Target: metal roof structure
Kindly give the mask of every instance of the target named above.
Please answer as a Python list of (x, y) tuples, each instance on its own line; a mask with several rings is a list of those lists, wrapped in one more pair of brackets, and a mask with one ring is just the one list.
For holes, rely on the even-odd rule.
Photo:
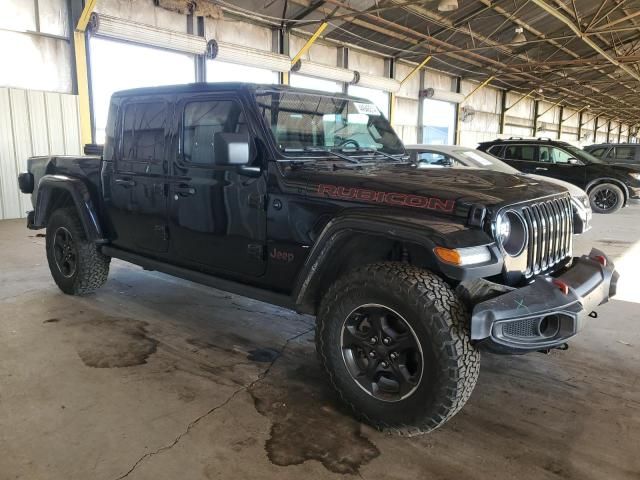
[[(229, 0), (215, 1), (231, 12), (247, 10), (253, 17), (311, 34), (320, 22), (326, 21), (330, 24), (323, 34), (325, 39), (358, 47), (400, 60), (418, 63), (430, 54), (433, 58), (430, 65), (439, 70), (467, 79), (483, 81), (492, 76), (491, 85), (525, 94), (532, 91), (537, 98), (578, 109), (587, 109), (596, 115), (633, 124), (640, 123), (640, 97), (637, 93), (640, 86), (640, 0), (319, 0)], [(439, 11), (445, 4), (459, 8), (449, 11)]]

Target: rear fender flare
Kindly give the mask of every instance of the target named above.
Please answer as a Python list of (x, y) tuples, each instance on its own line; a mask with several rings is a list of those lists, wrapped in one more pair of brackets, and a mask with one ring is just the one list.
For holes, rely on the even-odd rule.
[(37, 195), (33, 225), (37, 228), (44, 228), (48, 222), (52, 207), (59, 193), (63, 191), (69, 194), (73, 202), (86, 234), (89, 240), (98, 243), (104, 243), (105, 239), (98, 215), (96, 205), (92, 198), (89, 190), (86, 184), (80, 179), (64, 175), (44, 175), (39, 181), (37, 189)]

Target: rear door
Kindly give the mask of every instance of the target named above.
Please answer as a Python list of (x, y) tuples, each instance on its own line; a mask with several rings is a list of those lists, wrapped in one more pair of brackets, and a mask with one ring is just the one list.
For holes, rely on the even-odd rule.
[(613, 163), (628, 164), (632, 164), (636, 163), (636, 153), (638, 149), (631, 145), (621, 145), (613, 147), (612, 152), (613, 150), (612, 159), (608, 162)]
[(533, 145), (519, 144), (507, 144), (502, 155), (505, 162), (511, 166), (525, 173), (535, 173), (544, 174), (544, 171), (539, 171), (540, 167), (537, 161), (537, 146)]
[(163, 99), (151, 99), (147, 101), (137, 101), (124, 102), (122, 106), (123, 114), (119, 125), (120, 141), (116, 149), (114, 171), (109, 179), (108, 186), (109, 191), (105, 193), (105, 204), (111, 224), (114, 246), (142, 253), (158, 254), (166, 252), (168, 248), (167, 225), (167, 198), (166, 194), (167, 170), (167, 120), (171, 105)]
[[(236, 167), (215, 165), (214, 150), (214, 135), (219, 132), (242, 133), (253, 131), (240, 98), (233, 93), (219, 93), (186, 98), (177, 103), (175, 115), (176, 134), (174, 142), (177, 146), (169, 183), (169, 224), (171, 243), (171, 258), (188, 267), (214, 273), (224, 273), (252, 277), (262, 275), (266, 267), (266, 174), (256, 177), (242, 174)], [(257, 155), (254, 149), (254, 162), (263, 162)]]

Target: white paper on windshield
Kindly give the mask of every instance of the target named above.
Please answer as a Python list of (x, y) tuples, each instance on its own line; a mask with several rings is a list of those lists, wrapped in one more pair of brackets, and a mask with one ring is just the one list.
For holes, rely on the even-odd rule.
[(374, 115), (380, 115), (380, 113), (378, 109), (374, 104), (362, 103), (354, 102), (354, 105), (359, 114)]
[(472, 151), (465, 151), (464, 155), (474, 160), (481, 165), (488, 166), (488, 165), (492, 165), (492, 162), (484, 158), (480, 155)]

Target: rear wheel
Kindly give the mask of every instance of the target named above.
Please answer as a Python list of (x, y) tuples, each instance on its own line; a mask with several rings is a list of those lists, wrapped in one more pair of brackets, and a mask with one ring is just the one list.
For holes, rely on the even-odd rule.
[(358, 417), (378, 428), (408, 435), (425, 433), (442, 425), (464, 405), (470, 396), (478, 377), (480, 353), (471, 345), (466, 308), (444, 281), (432, 273), (409, 265), (397, 263), (380, 263), (359, 268), (340, 279), (331, 287), (322, 301), (318, 317), (316, 341), (321, 360), (335, 389)]
[(92, 293), (106, 282), (109, 269), (110, 257), (103, 255), (98, 249), (96, 244), (87, 240), (84, 230), (74, 208), (62, 208), (53, 212), (47, 224), (46, 239), (47, 258), (50, 270), (54, 280), (58, 286), (64, 293), (74, 295), (83, 295)]
[(624, 203), (624, 195), (622, 190), (616, 185), (609, 183), (595, 185), (589, 192), (589, 197), (592, 210), (597, 213), (614, 213), (621, 209)]

